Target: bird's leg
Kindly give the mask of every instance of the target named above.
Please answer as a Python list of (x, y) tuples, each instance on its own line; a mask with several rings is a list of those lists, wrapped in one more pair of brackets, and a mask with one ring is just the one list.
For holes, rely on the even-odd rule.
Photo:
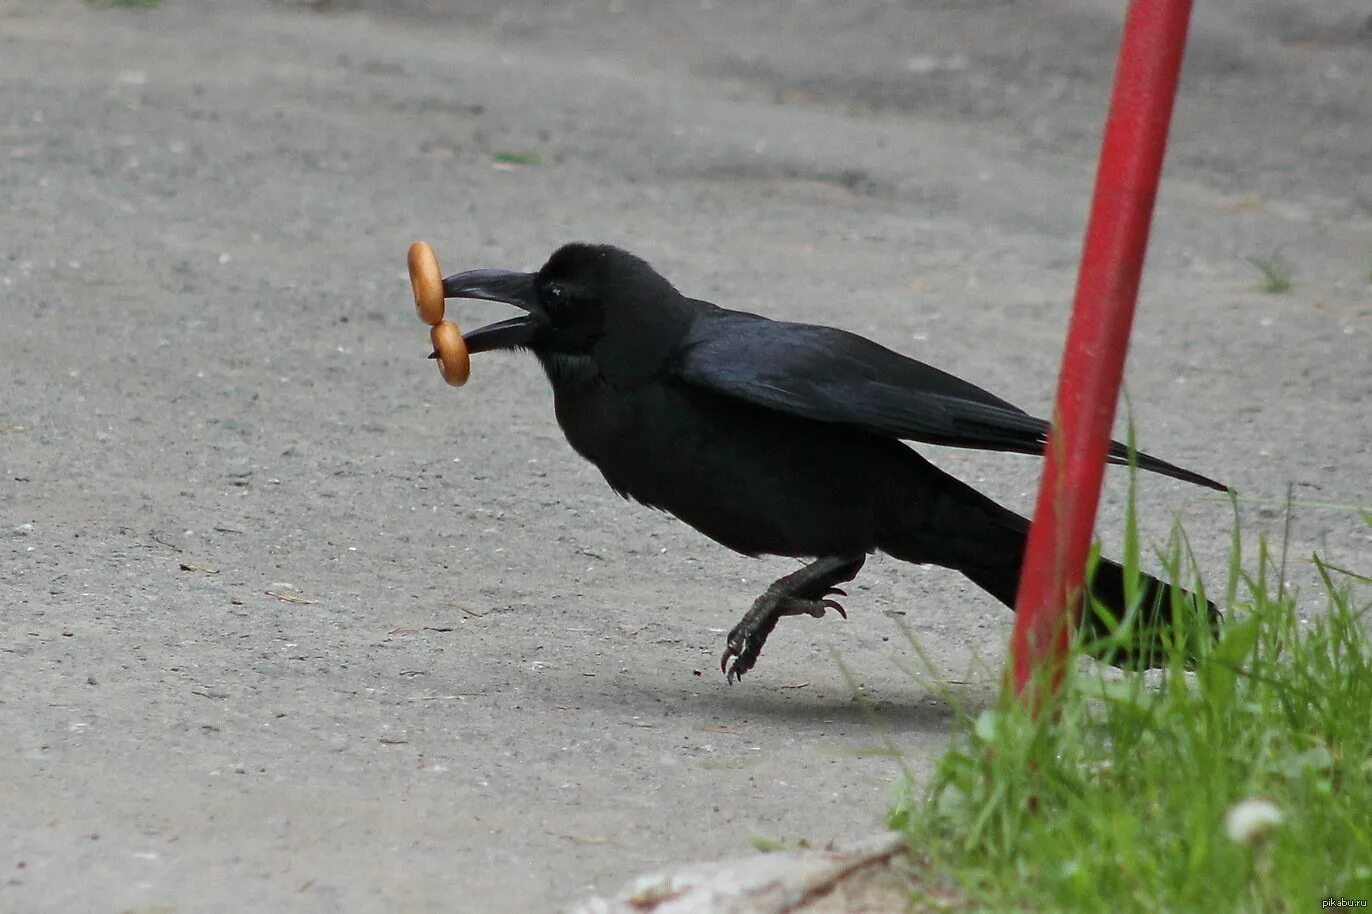
[(730, 631), (720, 665), (730, 682), (737, 680), (754, 666), (765, 642), (781, 617), (802, 614), (820, 618), (830, 607), (846, 619), (846, 613), (841, 605), (829, 597), (833, 595), (847, 596), (845, 592), (834, 585), (853, 580), (865, 562), (865, 554), (855, 557), (836, 556), (821, 558), (777, 580), (756, 600), (740, 622)]

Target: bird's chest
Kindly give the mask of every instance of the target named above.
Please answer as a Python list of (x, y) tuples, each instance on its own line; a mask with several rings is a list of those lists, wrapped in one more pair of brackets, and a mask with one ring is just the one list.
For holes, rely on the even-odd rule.
[(873, 489), (861, 471), (862, 455), (851, 453), (855, 445), (836, 431), (668, 382), (627, 391), (608, 388), (566, 389), (554, 392), (557, 418), (573, 448), (597, 466), (609, 484), (622, 495), (670, 513), (711, 538), (739, 552), (797, 555), (855, 554), (869, 548)]
[(646, 504), (671, 509), (709, 452), (709, 428), (693, 417), (690, 407), (663, 385), (652, 385), (628, 391), (598, 388), (555, 391), (555, 415), (568, 441), (579, 454), (597, 466), (615, 491)]

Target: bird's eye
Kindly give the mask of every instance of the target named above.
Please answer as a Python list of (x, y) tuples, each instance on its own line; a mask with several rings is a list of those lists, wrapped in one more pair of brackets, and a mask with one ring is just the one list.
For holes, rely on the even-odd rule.
[(566, 301), (567, 296), (565, 287), (560, 284), (552, 283), (545, 288), (545, 295), (549, 302), (555, 304), (560, 304)]

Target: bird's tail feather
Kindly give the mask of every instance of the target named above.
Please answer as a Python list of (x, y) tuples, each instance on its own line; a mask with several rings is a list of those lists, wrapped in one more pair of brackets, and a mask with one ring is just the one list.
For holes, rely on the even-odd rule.
[[(1221, 617), (1215, 605), (1185, 590), (1139, 572), (1132, 611), (1125, 584), (1125, 569), (1118, 563), (1102, 557), (1097, 560), (1089, 589), (1090, 599), (1084, 600), (1078, 623), (1085, 628), (1084, 641), (1088, 653), (1116, 666), (1132, 669), (1143, 669), (1167, 665), (1168, 641), (1185, 643), (1187, 662), (1194, 658), (1196, 636), (1212, 638), (1217, 634)], [(982, 562), (957, 569), (1013, 609), (1019, 581), (1021, 552), (997, 567)], [(1194, 606), (1202, 606), (1207, 620), (1200, 626), (1193, 620)]]
[[(957, 570), (1006, 605), (1014, 609), (1030, 521), (999, 504), (919, 458), (922, 466), (911, 465), (917, 491), (908, 494), (924, 504), (906, 501), (900, 518), (889, 517), (878, 548), (906, 561), (939, 565)], [(1102, 556), (1095, 564), (1089, 600), (1083, 600), (1084, 640), (1089, 652), (1114, 665), (1137, 669), (1167, 664), (1166, 644), (1178, 633), (1192, 646), (1192, 631), (1205, 628), (1204, 637), (1215, 637), (1221, 617), (1215, 606), (1185, 590), (1140, 572), (1131, 613), (1123, 566)], [(1188, 607), (1202, 605), (1207, 621), (1202, 625), (1193, 624)], [(1129, 620), (1132, 626), (1115, 634), (1120, 623)], [(930, 504), (930, 500), (951, 500), (953, 504)], [(898, 498), (892, 506), (897, 513), (902, 507)], [(1174, 620), (1175, 606), (1185, 613)], [(934, 521), (941, 529), (929, 529)]]

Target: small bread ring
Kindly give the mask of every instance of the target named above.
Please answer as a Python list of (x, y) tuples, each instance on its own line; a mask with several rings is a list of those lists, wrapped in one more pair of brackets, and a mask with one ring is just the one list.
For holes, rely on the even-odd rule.
[(408, 254), (408, 268), (416, 306), (420, 319), (431, 326), (437, 326), (444, 318), (444, 300), (442, 279), (436, 255), (430, 245), (420, 240), (411, 245)]
[(470, 374), (470, 361), (468, 349), (457, 325), (449, 320), (442, 320), (431, 328), (431, 339), (443, 378), (449, 385), (460, 386), (466, 383)]

